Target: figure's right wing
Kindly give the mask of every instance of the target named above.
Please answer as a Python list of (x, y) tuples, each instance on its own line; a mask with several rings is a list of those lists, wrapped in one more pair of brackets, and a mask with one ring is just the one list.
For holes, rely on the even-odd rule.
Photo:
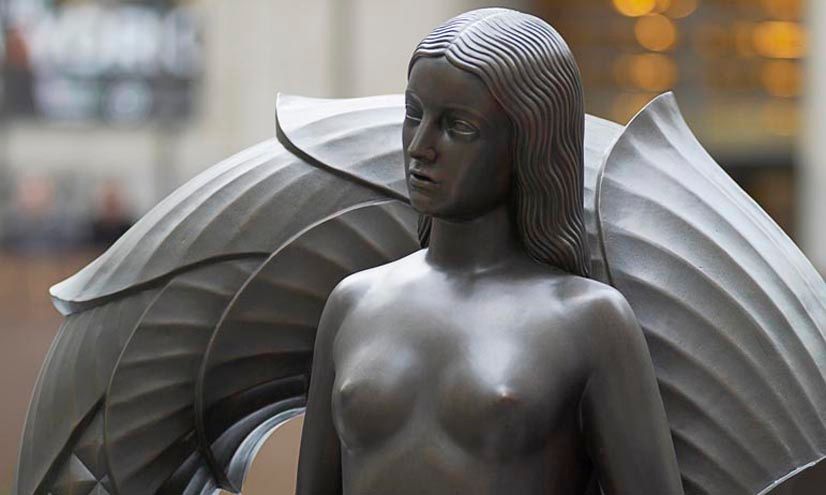
[[(404, 111), (400, 95), (339, 101), (285, 98), (278, 105), (286, 130), (279, 126), (279, 139), (259, 144), (201, 173), (154, 208), (97, 260), (51, 290), (56, 306), (67, 316), (41, 370), (27, 418), (14, 494), (86, 495), (213, 494), (218, 487), (239, 492), (246, 469), (264, 435), (302, 409), (308, 381), (317, 320), (329, 292), (346, 275), (397, 259), (418, 249), (415, 212), (406, 204), (399, 132)], [(288, 131), (305, 149), (286, 138)], [(329, 164), (318, 159), (333, 153)]]
[(622, 292), (632, 305), (648, 340), (674, 440), (686, 495), (752, 495), (772, 492), (817, 495), (826, 492), (822, 486), (814, 491), (791, 491), (790, 485), (779, 485), (803, 471), (824, 473), (826, 461), (815, 467), (826, 455), (826, 284), (797, 247), (752, 199), (731, 180), (696, 140), (682, 118), (671, 93), (656, 98), (630, 122), (608, 154), (596, 185), (596, 214), (606, 280)]

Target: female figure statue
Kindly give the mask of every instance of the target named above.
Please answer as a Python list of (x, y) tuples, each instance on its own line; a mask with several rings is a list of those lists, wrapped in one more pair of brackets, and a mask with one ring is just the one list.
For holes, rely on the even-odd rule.
[(419, 236), (427, 248), (392, 263), (349, 276), (330, 295), (319, 326), (300, 457), (298, 494), (438, 494), (469, 493), (551, 495), (595, 493), (594, 474), (606, 495), (683, 493), (673, 447), (646, 342), (624, 296), (607, 285), (588, 279), (589, 255), (583, 219), (583, 104), (578, 68), (564, 40), (541, 19), (504, 9), (482, 9), (458, 16), (435, 30), (417, 46), (410, 63), (402, 141), (410, 203), (421, 214)]

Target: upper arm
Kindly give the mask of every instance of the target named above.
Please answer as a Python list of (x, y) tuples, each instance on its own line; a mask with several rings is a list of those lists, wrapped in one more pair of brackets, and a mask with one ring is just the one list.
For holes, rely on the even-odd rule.
[(341, 470), (340, 445), (333, 421), (331, 407), (332, 390), (335, 374), (332, 350), (338, 330), (351, 305), (355, 288), (351, 280), (346, 279), (331, 292), (326, 303), (319, 322), (314, 349), (311, 378), (301, 440), (297, 484), (297, 494), (341, 494)]
[(644, 336), (628, 303), (619, 293), (611, 290), (598, 299), (591, 308), (594, 325), (594, 359), (589, 379), (582, 400), (582, 428), (605, 495), (624, 495), (655, 493), (663, 495), (683, 494), (680, 477), (668, 424), (650, 356)]

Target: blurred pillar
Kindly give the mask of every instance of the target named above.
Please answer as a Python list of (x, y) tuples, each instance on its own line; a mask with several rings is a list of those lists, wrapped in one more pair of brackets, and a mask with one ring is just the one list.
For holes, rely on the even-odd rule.
[(274, 111), (277, 92), (320, 97), (331, 97), (337, 82), (331, 54), (332, 17), (339, 0), (317, 0), (302, 2), (283, 0), (203, 0), (190, 3), (201, 11), (205, 46), (204, 69), (198, 119), (193, 126), (181, 132), (177, 153), (179, 178), (184, 179), (192, 176), (207, 166), (262, 140), (275, 137)]
[(798, 205), (799, 218), (798, 223), (801, 227), (801, 244), (804, 251), (812, 262), (822, 273), (826, 272), (826, 192), (826, 90), (826, 11), (826, 0), (808, 0), (807, 10), (809, 41), (809, 51), (807, 67), (807, 87), (802, 104), (804, 118), (801, 148), (800, 172), (798, 182), (801, 193)]
[[(0, 239), (1, 241), (4, 233), (3, 228), (3, 220), (5, 216), (5, 211), (6, 203), (11, 191), (11, 184), (10, 175), (8, 172), (8, 148), (6, 104), (5, 99), (8, 96), (3, 93), (8, 90), (4, 87), (0, 87)], [(0, 0), (0, 36), (5, 40), (7, 29), (8, 7), (6, 0)], [(0, 44), (0, 57), (5, 57), (5, 41)], [(3, 77), (2, 69), (0, 69), (0, 78)], [(0, 80), (0, 85), (5, 84)]]
[(359, 20), (356, 10), (358, 0), (335, 0), (330, 5), (329, 23), (330, 29), (329, 50), (331, 55), (330, 59), (332, 71), (330, 77), (331, 85), (330, 89), (332, 97), (343, 97), (354, 96), (354, 82), (356, 78), (354, 67), (358, 65), (359, 57), (355, 52), (353, 44), (354, 32), (358, 31), (358, 27), (353, 28)]

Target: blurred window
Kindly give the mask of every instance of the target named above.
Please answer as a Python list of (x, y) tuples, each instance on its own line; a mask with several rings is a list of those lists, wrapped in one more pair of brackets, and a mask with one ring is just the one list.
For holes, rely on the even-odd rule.
[(7, 116), (24, 116), (54, 120), (123, 122), (130, 123), (156, 119), (171, 120), (184, 119), (193, 113), (194, 92), (201, 73), (202, 45), (199, 19), (187, 4), (169, 0), (118, 2), (104, 1), (0, 0), (2, 28), (0, 47), (0, 72), (2, 76), (0, 107)]

